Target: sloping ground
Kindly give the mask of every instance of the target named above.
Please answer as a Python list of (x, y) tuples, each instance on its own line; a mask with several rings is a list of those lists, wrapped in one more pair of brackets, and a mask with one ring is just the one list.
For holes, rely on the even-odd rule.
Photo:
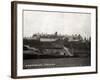
[(36, 52), (38, 51), (32, 50), (32, 47), (31, 50), (25, 50), (23, 51), (24, 57), (24, 59), (30, 59), (43, 58), (56, 58), (61, 57), (74, 56), (69, 50), (68, 48), (64, 47), (62, 49), (56, 48), (58, 49), (52, 48), (54, 49), (41, 49), (43, 50)]
[[(81, 43), (77, 42), (78, 43), (67, 43), (69, 42), (65, 43), (68, 45), (64, 45), (63, 41), (61, 40), (51, 41), (47, 42), (49, 41), (43, 41), (43, 42), (39, 40), (24, 40), (23, 43), (24, 41), (24, 45), (28, 45), (30, 48), (26, 51), (27, 50), (23, 50), (24, 57), (22, 58), (27, 59), (35, 59), (39, 58), (37, 59), (41, 58), (39, 59), (44, 58), (56, 58), (61, 57), (59, 58), (64, 57), (66, 57), (71, 56), (69, 57), (73, 56), (76, 57), (74, 56), (85, 57), (83, 56), (87, 57), (91, 55), (89, 54), (92, 53), (88, 50), (86, 49), (82, 49), (80, 48), (81, 44), (80, 46)], [(82, 46), (83, 48), (85, 47), (83, 46)], [(71, 45), (73, 46), (70, 46)]]

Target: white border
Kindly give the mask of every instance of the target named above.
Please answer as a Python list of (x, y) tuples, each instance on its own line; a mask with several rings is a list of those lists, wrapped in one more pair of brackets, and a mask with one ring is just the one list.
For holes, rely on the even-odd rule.
[[(25, 4), (17, 4), (17, 76), (32, 76), (43, 75), (58, 74), (69, 73), (73, 73), (92, 72), (96, 71), (96, 18), (95, 20), (96, 16), (96, 9), (90, 8), (86, 8), (66, 7), (51, 6), (41, 5), (33, 5), (29, 4), (31, 5)], [(57, 11), (72, 12), (80, 12), (87, 13), (91, 13), (91, 37), (92, 35), (91, 40), (91, 66), (79, 67), (69, 67), (65, 68), (67, 67), (61, 68), (52, 68), (40, 69), (36, 69), (32, 70), (34, 69), (23, 70), (23, 47), (22, 32), (22, 11), (23, 9), (32, 10), (42, 10), (53, 11)]]

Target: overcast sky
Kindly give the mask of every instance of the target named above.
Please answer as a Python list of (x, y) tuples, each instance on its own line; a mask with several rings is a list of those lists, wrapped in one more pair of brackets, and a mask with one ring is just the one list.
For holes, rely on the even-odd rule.
[(65, 34), (69, 35), (76, 34), (80, 34), (84, 37), (89, 37), (91, 33), (90, 34), (91, 30), (91, 14), (79, 13), (71, 13), (65, 12), (67, 13), (51, 12), (35, 11), (24, 11), (23, 18), (24, 19), (23, 28), (24, 37), (28, 37), (33, 35), (35, 33), (42, 33), (55, 34), (53, 33), (58, 32), (58, 34)]

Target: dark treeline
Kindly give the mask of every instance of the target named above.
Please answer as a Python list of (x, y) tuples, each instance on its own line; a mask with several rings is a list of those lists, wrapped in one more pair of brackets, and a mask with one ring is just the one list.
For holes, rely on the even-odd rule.
[[(51, 39), (52, 38), (57, 39), (56, 42), (60, 42), (56, 44), (62, 43), (62, 45), (63, 45), (71, 49), (71, 48), (76, 49), (82, 50), (86, 50), (90, 51), (91, 45), (91, 38), (90, 37), (88, 38), (85, 37), (84, 39), (80, 34), (70, 35), (60, 35), (59, 33), (59, 36), (57, 32), (54, 33), (56, 34), (38, 34), (40, 33), (34, 34), (30, 37), (25, 37), (23, 38), (23, 42), (24, 44), (36, 47), (40, 47), (42, 44), (40, 41), (41, 38), (47, 38)], [(48, 46), (50, 46), (49, 43)]]

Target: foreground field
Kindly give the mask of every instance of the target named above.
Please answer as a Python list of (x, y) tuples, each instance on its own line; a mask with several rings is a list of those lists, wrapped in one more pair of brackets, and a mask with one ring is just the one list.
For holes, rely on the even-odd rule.
[(77, 57), (67, 57), (65, 58), (59, 58), (45, 59), (27, 59), (23, 61), (23, 68), (26, 69), (32, 69), (36, 68), (34, 69), (39, 68), (48, 68), (61, 67), (75, 67), (79, 66), (77, 67), (82, 66), (90, 66), (91, 65), (90, 62), (91, 62), (89, 57), (79, 57), (81, 58)]

